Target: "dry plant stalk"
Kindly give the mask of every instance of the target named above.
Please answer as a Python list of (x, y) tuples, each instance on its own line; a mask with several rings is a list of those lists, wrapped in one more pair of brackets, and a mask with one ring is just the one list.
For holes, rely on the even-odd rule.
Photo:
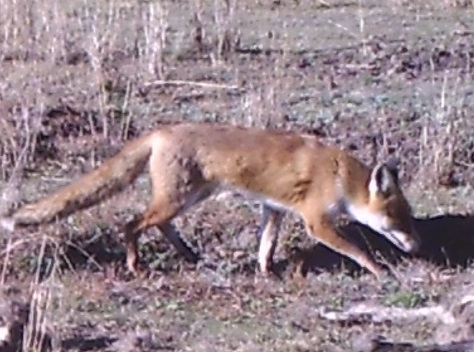
[(199, 51), (203, 51), (212, 46), (213, 50), (210, 55), (213, 65), (217, 65), (224, 61), (235, 49), (239, 41), (239, 34), (235, 24), (236, 18), (237, 0), (213, 0), (213, 10), (211, 19), (212, 27), (208, 32), (205, 27), (206, 21), (204, 17), (205, 13), (204, 7), (201, 0), (193, 0), (193, 20), (194, 24), (193, 35), (193, 41), (198, 47)]
[(234, 124), (242, 124), (242, 120), (246, 126), (263, 127), (277, 126), (282, 125), (285, 112), (282, 104), (285, 100), (285, 96), (289, 95), (290, 84), (286, 78), (285, 63), (288, 60), (285, 53), (281, 58), (279, 58), (274, 66), (273, 72), (261, 78), (265, 83), (257, 87), (253, 87), (241, 98), (242, 109), (243, 115), (238, 118), (238, 121), (234, 120)]
[(168, 12), (161, 2), (152, 2), (148, 3), (140, 3), (140, 16), (142, 20), (142, 28), (144, 40), (144, 45), (141, 49), (141, 56), (143, 64), (147, 67), (148, 73), (154, 77), (161, 80), (165, 79), (165, 65), (164, 54), (166, 47), (168, 23), (167, 22)]
[[(233, 52), (234, 46), (235, 33), (234, 33), (235, 9), (237, 4), (237, 0), (214, 0), (214, 21), (217, 39), (216, 48), (216, 59), (219, 63), (228, 53)], [(223, 2), (224, 6), (221, 6)]]
[(51, 349), (52, 342), (51, 338), (47, 332), (48, 328), (47, 317), (47, 311), (51, 308), (52, 296), (50, 288), (43, 285), (41, 285), (33, 290), (30, 303), (28, 323), (23, 335), (23, 349), (34, 351), (46, 351)]

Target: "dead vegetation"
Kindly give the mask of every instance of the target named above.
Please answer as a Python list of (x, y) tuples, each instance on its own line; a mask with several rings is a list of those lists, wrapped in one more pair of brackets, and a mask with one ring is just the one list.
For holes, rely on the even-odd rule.
[[(472, 281), (474, 172), (473, 64), (474, 56), (472, 17), (474, 10), (470, 1), (308, 1), (251, 1), (219, 0), (115, 2), (11, 0), (3, 4), (0, 21), (0, 212), (5, 212), (23, 202), (33, 200), (95, 166), (120, 148), (124, 142), (158, 125), (186, 120), (278, 127), (315, 133), (327, 143), (341, 145), (369, 164), (392, 155), (401, 161), (401, 178), (414, 207), (424, 244), (418, 256), (406, 258), (377, 236), (357, 226), (343, 227), (347, 234), (398, 274), (402, 282), (377, 283), (353, 264), (303, 236), (299, 220), (287, 215), (283, 225), (284, 238), (277, 254), (280, 279), (266, 280), (255, 274), (258, 207), (231, 194), (208, 201), (176, 223), (202, 258), (196, 265), (188, 264), (153, 230), (140, 244), (143, 256), (155, 275), (147, 281), (131, 281), (124, 272), (124, 257), (119, 226), (147, 203), (149, 187), (141, 178), (133, 188), (109, 202), (51, 226), (0, 236), (2, 305), (0, 336), (10, 336), (10, 347), (19, 348), (21, 340), (37, 352), (55, 342), (64, 351), (233, 350), (324, 351), (356, 349), (351, 336), (365, 332), (386, 337), (387, 345), (380, 338), (366, 339), (374, 352), (376, 347), (453, 346), (452, 340), (470, 339), (469, 302), (464, 305), (465, 283)], [(317, 314), (323, 310), (344, 312), (357, 304), (391, 314), (390, 319), (361, 319), (331, 322)], [(393, 307), (410, 313), (440, 307), (453, 318), (453, 325), (433, 318), (432, 314), (393, 321)]]

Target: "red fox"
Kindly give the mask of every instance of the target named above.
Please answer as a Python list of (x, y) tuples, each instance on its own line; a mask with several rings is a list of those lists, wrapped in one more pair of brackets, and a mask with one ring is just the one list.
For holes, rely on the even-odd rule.
[(380, 279), (383, 269), (363, 251), (340, 235), (333, 224), (334, 215), (343, 211), (354, 220), (366, 225), (381, 234), (405, 252), (412, 253), (419, 249), (420, 239), (415, 229), (410, 206), (399, 186), (396, 168), (389, 163), (381, 163), (371, 169), (344, 151), (334, 147), (324, 145), (314, 136), (292, 132), (200, 123), (185, 123), (164, 126), (130, 142), (117, 154), (89, 173), (36, 203), (25, 205), (6, 217), (0, 218), (0, 225), (11, 232), (17, 227), (51, 222), (98, 203), (122, 190), (139, 176), (148, 165), (151, 178), (152, 198), (147, 210), (124, 225), (127, 267), (135, 275), (143, 274), (144, 270), (139, 263), (137, 244), (141, 232), (155, 225), (187, 260), (196, 261), (198, 257), (181, 238), (171, 220), (224, 186), (251, 195), (262, 202), (263, 212), (258, 258), (259, 269), (265, 275), (271, 270), (281, 221), (286, 210), (296, 213), (303, 219), (307, 232), (329, 248), (352, 259)]

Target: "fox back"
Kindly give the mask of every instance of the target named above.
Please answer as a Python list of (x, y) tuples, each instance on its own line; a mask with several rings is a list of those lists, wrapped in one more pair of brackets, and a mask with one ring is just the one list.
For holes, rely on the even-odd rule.
[(396, 168), (390, 163), (380, 163), (371, 169), (341, 149), (324, 145), (313, 136), (291, 132), (221, 125), (188, 123), (162, 127), (127, 144), (122, 151), (86, 175), (39, 201), (22, 207), (8, 217), (0, 218), (0, 225), (10, 230), (18, 226), (25, 226), (49, 222), (98, 203), (122, 190), (134, 180), (148, 165), (152, 184), (152, 198), (147, 210), (125, 225), (124, 229), (127, 252), (127, 265), (132, 272), (139, 273), (137, 243), (141, 232), (152, 226), (157, 226), (176, 248), (188, 258), (196, 258), (171, 223), (172, 219), (209, 196), (220, 186), (233, 188), (256, 197), (263, 203), (263, 219), (260, 235), (259, 264), (262, 272), (268, 272), (276, 245), (280, 223), (285, 210), (294, 211), (303, 219), (308, 233), (332, 249), (351, 258), (379, 277), (382, 270), (370, 257), (338, 233), (332, 220), (334, 214), (342, 211), (378, 232), (406, 252), (413, 252), (418, 248), (420, 240), (413, 225), (411, 209), (400, 187)]

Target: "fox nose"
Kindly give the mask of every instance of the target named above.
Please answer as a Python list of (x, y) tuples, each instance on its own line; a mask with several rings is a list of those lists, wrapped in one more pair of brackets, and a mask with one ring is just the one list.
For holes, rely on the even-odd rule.
[(409, 251), (409, 253), (414, 253), (418, 252), (418, 251), (420, 247), (420, 242), (417, 238), (416, 240), (412, 240), (411, 243)]
[(407, 249), (407, 252), (410, 253), (417, 253), (421, 245), (421, 241), (420, 237), (418, 233), (415, 229), (412, 229), (410, 232), (410, 237), (406, 236), (409, 238)]

